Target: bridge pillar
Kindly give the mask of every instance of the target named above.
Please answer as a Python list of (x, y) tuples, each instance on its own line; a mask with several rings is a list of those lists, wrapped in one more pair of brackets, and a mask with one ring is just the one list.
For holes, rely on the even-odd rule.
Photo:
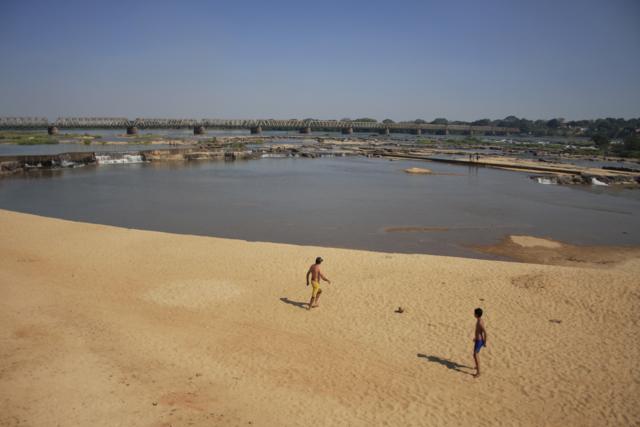
[(353, 132), (353, 127), (345, 127), (341, 129), (342, 134), (352, 134)]
[(133, 135), (138, 134), (138, 128), (134, 126), (129, 126), (128, 128), (127, 126), (126, 133), (128, 135)]
[(444, 135), (449, 135), (449, 129), (447, 126), (444, 130)]
[(386, 128), (379, 129), (379, 134), (387, 136), (390, 135), (390, 129), (388, 127), (384, 127)]
[(205, 127), (203, 126), (195, 126), (193, 130), (194, 135), (202, 135), (206, 133)]
[(261, 134), (262, 132), (262, 127), (260, 126), (255, 126), (250, 128), (250, 133), (253, 134)]
[(55, 135), (59, 133), (59, 131), (58, 127), (54, 126), (48, 126), (47, 131), (49, 135)]
[(299, 133), (302, 134), (311, 134), (311, 128), (308, 126), (300, 128)]
[(421, 135), (422, 133), (422, 129), (418, 128), (412, 130), (412, 133), (416, 135)]

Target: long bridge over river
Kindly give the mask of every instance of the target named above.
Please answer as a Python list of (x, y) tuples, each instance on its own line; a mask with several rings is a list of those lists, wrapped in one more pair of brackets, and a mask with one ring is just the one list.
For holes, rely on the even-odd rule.
[(513, 128), (490, 126), (476, 126), (457, 124), (424, 124), (409, 122), (391, 123), (324, 120), (251, 120), (140, 118), (133, 120), (126, 118), (94, 117), (61, 117), (50, 123), (47, 118), (37, 117), (0, 117), (0, 129), (27, 130), (47, 129), (50, 134), (56, 134), (61, 129), (124, 129), (129, 134), (135, 134), (141, 129), (193, 129), (194, 135), (205, 134), (207, 129), (221, 129), (228, 130), (247, 129), (253, 134), (259, 134), (265, 131), (273, 130), (282, 131), (296, 131), (302, 134), (309, 134), (314, 131), (326, 132), (331, 131), (337, 131), (347, 135), (356, 132), (378, 133), (382, 135), (388, 135), (392, 133), (410, 133), (419, 135), (423, 133), (440, 134), (446, 135), (451, 133), (473, 135), (507, 135), (520, 132), (519, 128)]

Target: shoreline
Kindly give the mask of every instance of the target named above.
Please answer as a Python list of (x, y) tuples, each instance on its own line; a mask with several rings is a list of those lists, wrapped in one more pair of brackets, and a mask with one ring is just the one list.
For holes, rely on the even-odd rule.
[[(610, 186), (633, 189), (640, 188), (640, 169), (629, 167), (588, 167), (567, 162), (549, 161), (535, 153), (536, 159), (518, 158), (531, 150), (514, 150), (487, 144), (462, 148), (439, 148), (418, 143), (375, 138), (362, 138), (340, 139), (327, 137), (292, 136), (288, 138), (311, 142), (307, 144), (294, 144), (288, 143), (270, 144), (284, 138), (277, 136), (227, 136), (197, 143), (178, 142), (171, 140), (146, 141), (149, 149), (128, 152), (128, 156), (135, 155), (141, 157), (134, 162), (163, 161), (245, 160), (277, 156), (314, 158), (326, 156), (358, 156), (441, 162), (471, 167), (487, 167), (532, 174), (530, 178), (545, 184), (572, 185), (591, 185)], [(82, 152), (71, 152), (49, 155), (10, 155), (0, 156), (0, 177), (23, 173), (35, 170), (64, 169), (111, 161), (97, 158), (118, 154), (86, 151)], [(564, 156), (569, 159), (593, 161), (595, 156)], [(469, 150), (478, 153), (488, 149), (500, 152), (472, 157)], [(152, 148), (161, 144), (176, 145), (170, 148)], [(113, 142), (106, 145), (128, 145), (127, 142)], [(609, 159), (620, 162), (622, 158)], [(247, 148), (252, 144), (258, 147)], [(126, 161), (112, 163), (129, 163)]]
[[(445, 425), (574, 425), (633, 424), (640, 419), (636, 392), (639, 372), (633, 367), (640, 353), (637, 302), (640, 297), (640, 257), (599, 269), (587, 264), (570, 267), (420, 255), (398, 254), (254, 242), (136, 230), (61, 220), (0, 210), (0, 280), (3, 352), (0, 359), (0, 421), (7, 423), (96, 425), (133, 424), (310, 425), (432, 424)], [(325, 258), (324, 272), (334, 283), (325, 286), (319, 309), (303, 310), (309, 293), (304, 284), (304, 271), (318, 254)], [(474, 307), (484, 307), (490, 345), (482, 351), (483, 376), (476, 380), (470, 374)], [(558, 248), (556, 243), (518, 236), (514, 241), (523, 247)], [(405, 313), (393, 313), (399, 305)]]

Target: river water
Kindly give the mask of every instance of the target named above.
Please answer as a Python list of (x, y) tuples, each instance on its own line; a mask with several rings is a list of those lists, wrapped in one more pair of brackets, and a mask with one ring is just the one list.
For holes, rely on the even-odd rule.
[[(507, 234), (524, 234), (551, 238), (577, 244), (640, 245), (640, 192), (599, 187), (569, 187), (538, 184), (523, 173), (437, 163), (345, 157), (313, 159), (293, 158), (227, 162), (156, 163), (93, 166), (11, 177), (0, 180), (0, 208), (59, 218), (142, 229), (253, 240), (410, 253), (428, 253), (458, 256), (486, 257), (471, 250), (468, 245), (496, 243)], [(402, 169), (413, 167), (427, 167), (442, 175), (408, 175)], [(433, 231), (389, 232), (389, 227), (429, 227)]]

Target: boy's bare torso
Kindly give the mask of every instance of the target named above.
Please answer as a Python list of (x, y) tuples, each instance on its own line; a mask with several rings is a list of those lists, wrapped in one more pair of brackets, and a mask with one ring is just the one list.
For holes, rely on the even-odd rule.
[(312, 281), (319, 283), (322, 276), (322, 274), (320, 270), (320, 266), (318, 264), (314, 264), (310, 267), (309, 271), (311, 272), (311, 277)]
[(483, 340), (484, 325), (482, 319), (477, 319), (475, 330), (475, 336), (474, 338), (476, 341)]

